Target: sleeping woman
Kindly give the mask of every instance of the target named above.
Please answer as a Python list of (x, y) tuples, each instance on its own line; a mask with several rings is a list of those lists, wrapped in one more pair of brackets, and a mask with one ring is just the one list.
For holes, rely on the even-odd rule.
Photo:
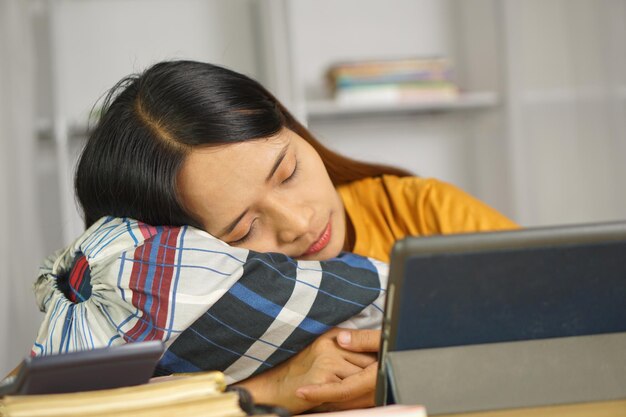
[(157, 374), (206, 370), (223, 370), (229, 383), (246, 386), (257, 401), (283, 405), (295, 413), (313, 409), (340, 409), (372, 405), (379, 329), (382, 317), (389, 255), (393, 242), (404, 237), (516, 228), (516, 224), (454, 186), (434, 179), (420, 178), (398, 168), (352, 160), (323, 147), (265, 88), (249, 77), (215, 65), (189, 61), (167, 61), (119, 81), (106, 96), (101, 117), (83, 149), (74, 184), (87, 229), (73, 244), (46, 259), (34, 288), (39, 307), (46, 314), (32, 351), (35, 356), (149, 340), (164, 340), (168, 349), (158, 365)]

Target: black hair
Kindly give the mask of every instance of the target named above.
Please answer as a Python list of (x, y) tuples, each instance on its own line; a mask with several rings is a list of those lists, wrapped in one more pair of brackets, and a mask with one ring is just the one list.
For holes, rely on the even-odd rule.
[(275, 98), (257, 82), (248, 77), (216, 65), (190, 61), (168, 61), (156, 64), (141, 74), (128, 76), (120, 81), (109, 91), (104, 100), (101, 118), (90, 135), (79, 161), (75, 177), (76, 194), (82, 209), (87, 228), (102, 216), (131, 217), (153, 225), (200, 225), (184, 208), (178, 198), (176, 182), (177, 174), (187, 153), (197, 145), (222, 144), (272, 136), (286, 124)]
[(291, 129), (310, 143), (320, 155), (334, 184), (338, 185), (361, 178), (385, 174), (406, 175), (411, 174), (398, 168), (355, 161), (337, 154), (320, 144), (305, 127), (300, 124), (274, 96), (256, 81), (244, 75), (213, 64), (190, 61), (167, 61), (158, 63), (139, 74), (128, 76), (117, 83), (104, 98), (100, 118), (88, 139), (79, 161), (75, 176), (76, 195), (83, 212), (86, 228), (104, 216), (128, 217), (153, 225), (189, 225), (201, 228), (200, 222), (186, 210), (177, 193), (177, 176), (187, 154), (196, 146), (212, 146), (271, 137), (284, 128)]

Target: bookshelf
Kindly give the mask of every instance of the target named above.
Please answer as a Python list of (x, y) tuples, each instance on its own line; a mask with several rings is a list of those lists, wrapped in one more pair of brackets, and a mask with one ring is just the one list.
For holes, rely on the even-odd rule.
[(422, 114), (426, 114), (434, 112), (446, 112), (451, 111), (493, 108), (499, 104), (497, 92), (483, 91), (475, 92), (461, 93), (457, 99), (448, 101), (435, 101), (431, 102), (427, 101), (396, 103), (390, 103), (344, 104), (331, 99), (316, 99), (306, 101), (306, 113), (309, 120), (316, 120), (330, 118), (355, 117), (361, 116), (366, 117), (374, 114), (381, 115), (410, 114), (408, 115)]

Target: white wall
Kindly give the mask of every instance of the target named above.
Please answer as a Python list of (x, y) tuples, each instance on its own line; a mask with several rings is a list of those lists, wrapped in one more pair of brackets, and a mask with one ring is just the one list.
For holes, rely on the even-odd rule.
[(518, 137), (524, 148), (524, 175), (526, 219), (531, 224), (549, 224), (626, 219), (626, 202), (623, 183), (626, 179), (626, 131), (624, 122), (626, 98), (624, 94), (626, 46), (623, 41), (626, 31), (626, 5), (625, 1), (557, 0), (531, 0), (514, 5), (516, 18), (510, 22), (517, 37), (510, 45), (513, 50), (518, 77), (513, 81), (519, 101), (517, 107), (519, 118)]
[[(196, 59), (224, 65), (252, 76), (257, 76), (258, 60), (252, 7), (248, 0), (18, 0), (3, 1), (1, 10), (20, 10), (23, 20), (15, 20), (13, 12), (9, 26), (2, 18), (2, 44), (0, 50), (0, 74), (2, 87), (10, 86), (18, 96), (32, 91), (35, 95), (26, 109), (3, 88), (0, 103), (3, 120), (11, 120), (11, 114), (20, 114), (9, 127), (0, 123), (2, 167), (0, 182), (0, 217), (4, 231), (1, 250), (7, 257), (0, 257), (0, 338), (5, 341), (0, 348), (0, 376), (13, 368), (29, 351), (42, 317), (36, 308), (31, 288), (39, 264), (44, 256), (65, 245), (68, 239), (62, 235), (68, 226), (61, 210), (69, 207), (74, 236), (82, 230), (82, 223), (75, 209), (71, 180), (75, 157), (83, 143), (81, 138), (71, 137), (67, 143), (69, 158), (60, 166), (50, 123), (85, 126), (88, 112), (104, 92), (122, 77), (164, 59)], [(45, 133), (30, 151), (16, 144), (34, 140), (37, 125), (43, 126)], [(31, 220), (28, 234), (21, 229), (18, 214), (28, 216)], [(29, 59), (16, 61), (16, 50)], [(14, 77), (23, 64), (19, 80)], [(11, 78), (5, 69), (11, 66)], [(10, 229), (4, 227), (6, 221), (11, 225)]]
[[(320, 98), (329, 94), (324, 75), (330, 65), (338, 62), (365, 59), (425, 56), (443, 56), (451, 58), (459, 84), (466, 91), (499, 91), (499, 70), (496, 61), (498, 46), (494, 37), (497, 25), (494, 18), (496, 10), (492, 1), (474, 1), (466, 7), (461, 2), (434, 0), (396, 0), (391, 8), (389, 2), (377, 0), (300, 0), (288, 3), (290, 13), (289, 26), (293, 69), (296, 87), (301, 89), (300, 96), (306, 100)], [(509, 197), (501, 123), (494, 115), (497, 109), (465, 111), (339, 118), (309, 119), (309, 128), (329, 147), (362, 159), (402, 166), (422, 176), (433, 176), (451, 182), (486, 201), (506, 214), (513, 215)]]
[[(296, 100), (325, 95), (323, 74), (329, 64), (337, 60), (416, 55), (449, 54), (458, 66), (457, 79), (466, 90), (496, 90), (501, 98), (497, 107), (466, 112), (383, 116), (341, 119), (311, 120), (310, 127), (325, 143), (349, 155), (403, 166), (425, 176), (435, 176), (455, 183), (527, 225), (626, 218), (626, 194), (622, 191), (626, 176), (626, 1), (622, 0), (362, 0), (6, 0), (2, 5), (30, 4), (32, 25), (3, 26), (27, 54), (24, 31), (35, 37), (34, 69), (36, 84), (24, 87), (36, 91), (35, 112), (39, 120), (82, 124), (95, 101), (121, 77), (165, 58), (191, 58), (222, 64), (280, 86), (288, 78)], [(62, 207), (74, 209), (70, 180), (73, 159), (82, 142), (74, 137), (68, 144), (70, 156), (63, 167), (58, 165), (55, 144), (50, 137), (39, 141), (33, 155), (17, 157), (8, 142), (2, 142), (2, 157), (26, 172), (37, 172), (36, 188), (11, 169), (0, 182), (0, 219), (31, 210), (43, 226), (20, 236), (25, 246), (48, 253), (64, 244)], [(19, 267), (13, 258), (1, 263), (0, 337), (14, 334), (14, 322), (7, 319), (16, 317), (21, 334), (4, 353), (0, 349), (0, 374), (12, 367), (26, 351), (40, 319), (29, 291), (41, 251), (32, 251), (32, 265)], [(286, 4), (285, 20), (274, 20), (272, 25), (285, 25), (286, 38), (264, 45), (256, 12)], [(0, 86), (11, 85), (5, 68), (13, 56), (5, 42), (0, 50)], [(24, 192), (15, 205), (8, 206), (6, 198), (17, 190)], [(2, 115), (19, 102), (0, 100)], [(58, 175), (62, 176), (67, 194), (60, 198)], [(77, 232), (82, 225), (75, 211), (71, 223)], [(27, 133), (31, 120), (19, 124)], [(3, 253), (12, 242), (3, 240)], [(278, 66), (264, 61), (273, 56)]]
[(0, 376), (4, 374), (15, 366), (21, 358), (29, 353), (40, 317), (31, 291), (38, 265), (44, 254), (38, 232), (42, 227), (35, 209), (41, 202), (37, 199), (35, 169), (37, 162), (33, 156), (35, 147), (34, 129), (36, 93), (34, 85), (35, 73), (35, 59), (32, 48), (32, 36), (28, 4), (20, 0), (7, 0), (0, 3), (0, 231), (0, 323)]
[[(70, 128), (77, 126), (84, 127), (91, 109), (114, 84), (124, 76), (140, 71), (163, 59), (190, 59), (207, 61), (226, 66), (253, 76), (257, 73), (258, 59), (254, 45), (254, 23), (250, 4), (245, 0), (88, 0), (82, 1), (58, 0), (50, 3), (50, 8), (35, 18), (48, 30), (39, 32), (38, 53), (46, 70), (39, 73), (40, 88), (44, 96), (49, 96), (48, 105), (39, 108), (39, 118), (44, 121), (62, 123)], [(40, 190), (51, 202), (59, 199), (55, 196), (61, 188), (63, 198), (56, 207), (56, 213), (42, 212), (43, 217), (62, 219), (46, 235), (47, 246), (58, 246), (58, 237), (65, 229), (64, 244), (83, 229), (72, 194), (73, 169), (83, 138), (71, 138), (68, 147), (69, 159), (60, 167), (44, 163), (40, 168)], [(55, 147), (54, 143), (43, 143), (41, 149), (42, 159), (55, 162)], [(55, 176), (61, 176), (64, 182), (54, 187)]]

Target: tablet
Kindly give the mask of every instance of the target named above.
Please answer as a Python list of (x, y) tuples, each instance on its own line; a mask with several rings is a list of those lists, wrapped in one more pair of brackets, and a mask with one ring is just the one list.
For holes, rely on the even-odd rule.
[(477, 233), (406, 239), (397, 243), (392, 251), (390, 274), (383, 327), (377, 398), (379, 404), (391, 402), (414, 402), (426, 405), (429, 414), (462, 412), (626, 398), (626, 240), (626, 222), (536, 228), (503, 232)]
[(4, 380), (0, 384), (0, 396), (9, 395), (42, 394), (62, 393), (114, 388), (146, 383), (152, 376), (157, 363), (164, 352), (164, 344), (160, 341), (147, 341), (127, 344), (113, 347), (73, 352), (57, 355), (30, 357), (24, 359), (17, 374)]

